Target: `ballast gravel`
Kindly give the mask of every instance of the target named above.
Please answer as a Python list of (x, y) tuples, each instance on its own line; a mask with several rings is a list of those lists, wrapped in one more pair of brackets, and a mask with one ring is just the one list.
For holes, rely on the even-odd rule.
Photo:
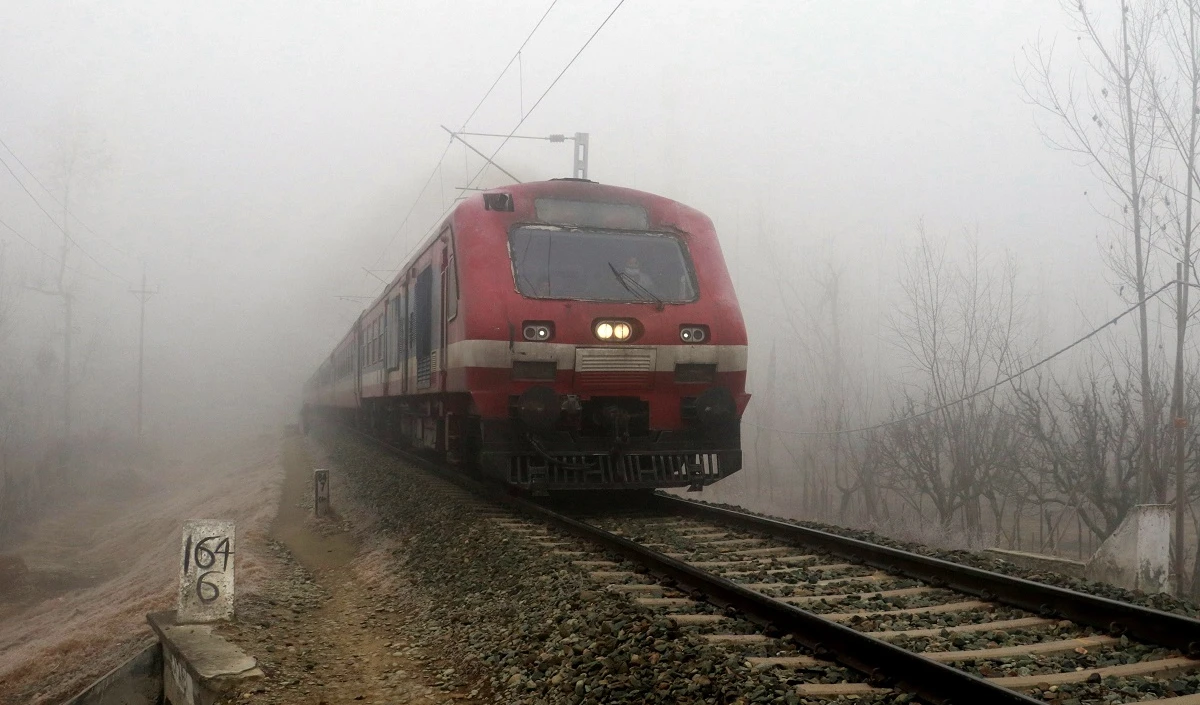
[[(351, 501), (372, 519), (371, 531), (396, 541), (389, 568), (396, 574), (375, 589), (381, 603), (405, 618), (397, 621), (396, 640), (419, 645), (433, 667), (444, 668), (450, 685), (470, 691), (470, 697), (500, 703), (787, 703), (830, 703), (829, 699), (801, 698), (795, 684), (861, 681), (862, 676), (834, 665), (801, 671), (755, 669), (745, 663), (746, 649), (706, 644), (698, 634), (632, 603), (626, 596), (602, 589), (564, 556), (555, 555), (476, 513), (450, 484), (344, 433), (325, 431), (318, 438), (332, 472), (342, 473)], [(854, 697), (846, 702), (909, 702), (910, 696), (893, 693), (880, 697)], [(752, 625), (734, 621), (735, 630), (751, 631)]]
[(725, 504), (700, 502), (706, 504), (831, 533), (1003, 574), (1039, 582), (1159, 610), (1200, 619), (1200, 605), (1193, 601), (1165, 594), (1145, 594), (1107, 584), (1069, 576), (1051, 571), (1024, 568), (1002, 559), (982, 552), (952, 549), (940, 549), (890, 538), (873, 532), (775, 516)]

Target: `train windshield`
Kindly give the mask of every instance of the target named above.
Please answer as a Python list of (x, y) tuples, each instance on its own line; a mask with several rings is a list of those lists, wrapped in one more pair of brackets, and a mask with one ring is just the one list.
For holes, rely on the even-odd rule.
[(682, 242), (674, 236), (645, 232), (614, 231), (595, 229), (567, 229), (550, 226), (524, 226), (513, 230), (510, 236), (510, 247), (517, 290), (526, 297), (628, 302), (681, 303), (697, 300), (695, 280)]

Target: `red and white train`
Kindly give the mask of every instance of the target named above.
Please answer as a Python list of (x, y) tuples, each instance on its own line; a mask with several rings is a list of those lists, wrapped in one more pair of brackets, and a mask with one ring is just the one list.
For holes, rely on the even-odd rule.
[(318, 415), (349, 421), (385, 440), (443, 454), (449, 460), (509, 484), (534, 490), (701, 487), (741, 469), (740, 418), (750, 397), (745, 393), (747, 335), (711, 220), (691, 207), (647, 193), (569, 178), (493, 189), (465, 199), (359, 319), (304, 387), (305, 424)]

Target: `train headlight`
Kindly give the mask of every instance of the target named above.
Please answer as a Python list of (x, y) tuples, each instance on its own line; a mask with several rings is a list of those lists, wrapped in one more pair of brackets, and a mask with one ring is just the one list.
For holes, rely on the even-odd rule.
[(621, 320), (600, 320), (593, 323), (593, 333), (600, 341), (616, 341), (621, 342), (631, 340), (635, 332), (633, 322)]

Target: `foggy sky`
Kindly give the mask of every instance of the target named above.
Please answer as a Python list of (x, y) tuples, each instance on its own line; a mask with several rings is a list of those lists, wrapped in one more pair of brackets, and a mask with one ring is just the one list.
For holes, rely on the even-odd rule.
[[(0, 27), (0, 136), (48, 186), (61, 185), (61, 156), (73, 139), (87, 155), (72, 182), (72, 209), (98, 236), (73, 226), (73, 235), (113, 276), (76, 251), (69, 260), (79, 277), (81, 335), (97, 340), (92, 404), (118, 428), (131, 412), (137, 321), (136, 300), (126, 291), (140, 276), (142, 259), (157, 294), (148, 308), (148, 402), (153, 426), (164, 431), (211, 419), (273, 425), (295, 409), (300, 385), (362, 309), (337, 295), (374, 295), (380, 287), (361, 268), (394, 269), (481, 162), (455, 145), (405, 231), (395, 231), (448, 141), (439, 124), (459, 127), (549, 2), (213, 2), (183, 6), (130, 1), (28, 3), (3, 0)], [(1115, 305), (1097, 254), (1109, 203), (1088, 171), (1046, 146), (1016, 80), (1021, 48), (1040, 37), (1073, 43), (1057, 4), (1042, 2), (678, 2), (629, 0), (522, 127), (521, 134), (591, 133), (591, 178), (678, 198), (714, 218), (751, 328), (752, 361), (759, 365), (779, 309), (768, 301), (773, 273), (760, 233), (795, 264), (832, 258), (845, 266), (864, 325), (876, 325), (895, 294), (896, 253), (910, 241), (919, 218), (936, 234), (976, 228), (988, 246), (1011, 250), (1042, 301), (1037, 308), (1065, 335), (1090, 328), (1090, 317)], [(615, 3), (562, 0), (469, 127), (508, 133)], [(514, 141), (497, 160), (526, 181), (571, 174), (570, 146)], [(0, 217), (55, 255), (60, 235), (6, 173), (0, 169)], [(44, 279), (52, 263), (0, 228), (8, 248), (10, 285)], [(53, 306), (25, 292), (21, 303), (53, 330)]]

